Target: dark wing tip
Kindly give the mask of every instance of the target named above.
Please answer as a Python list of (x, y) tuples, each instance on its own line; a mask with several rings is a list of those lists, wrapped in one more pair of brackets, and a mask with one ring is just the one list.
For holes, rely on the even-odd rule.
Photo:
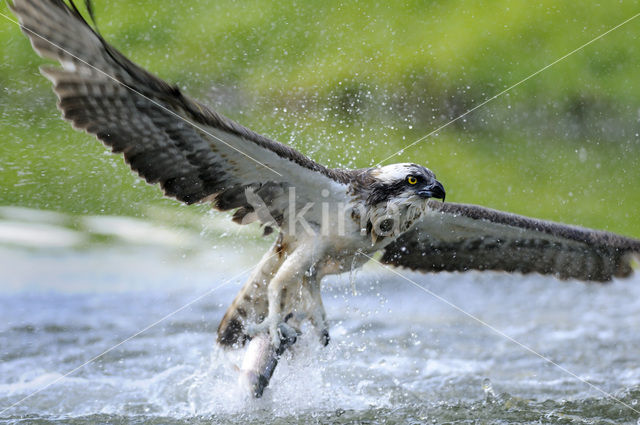
[(632, 259), (640, 254), (640, 241), (611, 233), (597, 231), (519, 216), (473, 205), (430, 203), (431, 211), (422, 221), (385, 248), (381, 261), (391, 265), (427, 272), (451, 271), (488, 270), (551, 275), (563, 280), (570, 279), (598, 282), (609, 282), (615, 277), (626, 277), (633, 273)]

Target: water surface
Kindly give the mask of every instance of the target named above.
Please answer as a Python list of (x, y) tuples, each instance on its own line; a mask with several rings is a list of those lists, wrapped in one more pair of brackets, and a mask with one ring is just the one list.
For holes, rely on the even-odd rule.
[[(308, 332), (281, 363), (263, 399), (247, 400), (235, 382), (242, 352), (226, 352), (215, 345), (215, 327), (246, 276), (242, 274), (257, 261), (264, 244), (230, 243), (206, 246), (209, 242), (182, 230), (165, 229), (162, 235), (150, 223), (153, 243), (117, 240), (106, 243), (85, 245), (92, 232), (61, 226), (55, 219), (37, 220), (32, 227), (24, 216), (5, 220), (34, 230), (29, 238), (53, 241), (35, 250), (22, 231), (0, 249), (0, 411), (50, 384), (47, 388), (0, 414), (2, 424), (35, 423), (137, 423), (141, 424), (241, 422), (264, 423), (577, 423), (637, 423), (640, 397), (640, 276), (600, 286), (550, 278), (496, 273), (438, 274), (403, 273), (409, 278), (473, 316), (477, 321), (374, 264), (357, 273), (354, 289), (348, 275), (326, 279), (323, 290), (326, 309), (331, 322), (331, 344), (323, 349)], [(159, 320), (157, 324), (71, 374), (63, 375)], [(495, 332), (482, 321), (571, 372), (570, 374)], [(125, 228), (138, 222), (122, 219), (123, 234), (131, 234)], [(164, 318), (190, 302), (190, 306)]]

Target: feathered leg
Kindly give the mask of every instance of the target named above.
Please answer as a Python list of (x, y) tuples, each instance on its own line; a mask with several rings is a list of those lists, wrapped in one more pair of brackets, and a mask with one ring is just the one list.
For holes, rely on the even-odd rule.
[(260, 323), (247, 326), (247, 335), (253, 336), (263, 332), (269, 332), (273, 345), (278, 348), (282, 336), (280, 328), (290, 327), (284, 321), (284, 315), (290, 313), (295, 317), (309, 317), (308, 303), (305, 303), (301, 297), (309, 289), (304, 287), (304, 282), (313, 275), (314, 251), (307, 246), (301, 245), (288, 255), (269, 284), (267, 289), (268, 307), (267, 317)]
[(319, 334), (320, 342), (325, 346), (328, 344), (330, 339), (328, 329), (328, 324), (326, 319), (326, 315), (321, 296), (321, 282), (322, 276), (313, 276), (308, 281), (307, 286), (310, 297), (310, 305), (308, 309), (309, 313), (309, 320)]
[(244, 345), (248, 336), (245, 330), (248, 324), (262, 321), (268, 315), (268, 302), (267, 289), (271, 281), (282, 264), (285, 258), (282, 245), (282, 238), (278, 238), (272, 248), (265, 254), (224, 315), (218, 328), (217, 335), (217, 342), (224, 346), (231, 346), (235, 344)]

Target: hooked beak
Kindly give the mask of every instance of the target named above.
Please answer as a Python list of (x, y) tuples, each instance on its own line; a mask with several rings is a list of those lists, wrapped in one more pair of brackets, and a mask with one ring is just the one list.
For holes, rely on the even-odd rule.
[(425, 198), (432, 198), (441, 199), (444, 203), (446, 193), (444, 187), (440, 182), (436, 180), (431, 186), (421, 189), (417, 194)]

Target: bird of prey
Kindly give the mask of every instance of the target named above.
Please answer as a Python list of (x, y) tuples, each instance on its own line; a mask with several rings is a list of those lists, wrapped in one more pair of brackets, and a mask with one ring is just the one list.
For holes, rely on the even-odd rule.
[(227, 311), (218, 327), (218, 342), (224, 346), (239, 346), (255, 335), (269, 335), (275, 348), (279, 346), (282, 336), (309, 320), (323, 343), (329, 342), (328, 325), (320, 294), (321, 278), (360, 267), (376, 252), (381, 252), (381, 263), (427, 272), (482, 270), (547, 274), (561, 278), (603, 282), (632, 273), (632, 258), (640, 253), (640, 241), (619, 235), (523, 217), (478, 206), (444, 202), (445, 190), (431, 170), (411, 162), (363, 169), (330, 169), (293, 149), (254, 132), (185, 95), (177, 86), (171, 85), (137, 65), (104, 40), (81, 15), (75, 5), (58, 0), (13, 0), (11, 6), (37, 54), (59, 61), (61, 67), (42, 67), (42, 73), (52, 81), (62, 115), (76, 128), (94, 135), (126, 161), (147, 183), (160, 185), (165, 194), (187, 204), (208, 203), (219, 211), (233, 211), (233, 221), (243, 224), (259, 221), (267, 233), (277, 231), (277, 237)]

